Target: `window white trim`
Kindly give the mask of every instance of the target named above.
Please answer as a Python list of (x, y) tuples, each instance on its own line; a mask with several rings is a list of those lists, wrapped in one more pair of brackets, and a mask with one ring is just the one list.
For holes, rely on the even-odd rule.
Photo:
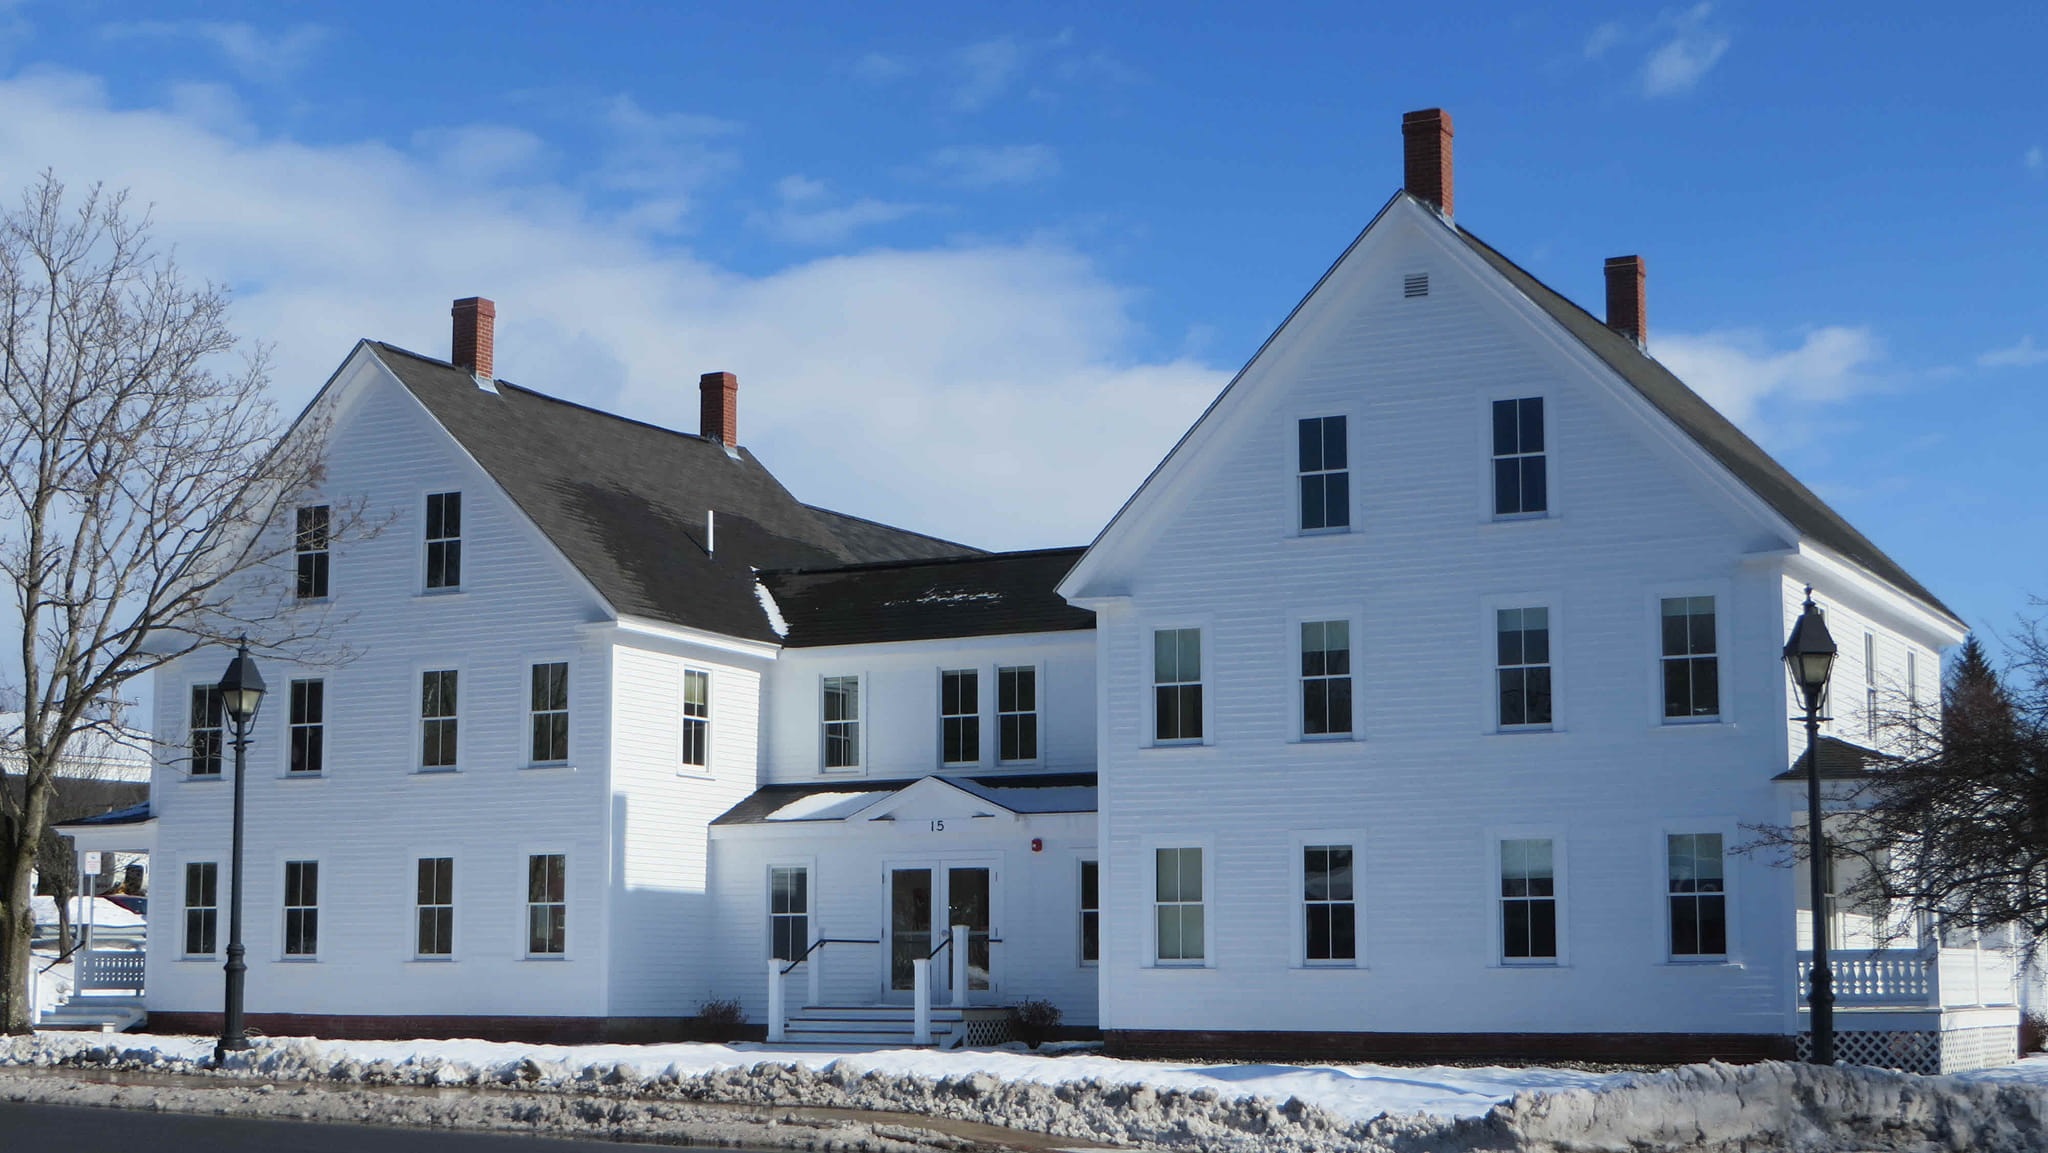
[[(407, 856), (406, 892), (409, 900), (405, 902), (406, 921), (405, 932), (410, 943), (409, 960), (447, 964), (457, 958), (463, 937), (461, 888), (465, 872), (463, 856), (446, 847), (414, 848)], [(451, 890), (449, 894), (449, 948), (446, 953), (432, 954), (422, 953), (419, 949), (419, 863), (427, 859), (447, 859), (451, 861)]]
[[(1290, 924), (1293, 936), (1289, 963), (1296, 969), (1369, 969), (1365, 857), (1368, 841), (1365, 833), (1359, 829), (1299, 830), (1289, 840), (1291, 854), (1288, 862), (1291, 904)], [(1349, 846), (1352, 852), (1352, 903), (1354, 910), (1354, 958), (1312, 960), (1307, 957), (1307, 936), (1305, 882), (1305, 850), (1312, 846)]]
[[(517, 877), (516, 929), (517, 957), (529, 960), (559, 961), (572, 959), (576, 954), (575, 948), (577, 924), (575, 890), (576, 872), (572, 854), (566, 847), (542, 845), (522, 847), (516, 859)], [(559, 952), (536, 952), (531, 949), (531, 908), (556, 902), (532, 902), (529, 884), (532, 858), (558, 855), (562, 860), (562, 899), (559, 903), (563, 910), (563, 950)]]
[[(1098, 850), (1091, 848), (1075, 852), (1073, 859), (1071, 891), (1075, 898), (1074, 915), (1071, 922), (1075, 935), (1071, 954), (1079, 968), (1095, 969), (1100, 967), (1103, 941), (1101, 930), (1104, 893), (1102, 855)], [(1087, 959), (1085, 945), (1084, 916), (1091, 911), (1095, 914), (1097, 954), (1095, 959)], [(1084, 903), (1085, 891), (1085, 868), (1088, 864), (1095, 867), (1096, 882), (1095, 903), (1092, 909)]]
[[(1567, 731), (1569, 722), (1568, 699), (1570, 680), (1563, 643), (1566, 636), (1562, 592), (1554, 590), (1492, 595), (1481, 598), (1479, 618), (1481, 635), (1479, 644), (1482, 669), (1482, 731), (1490, 734), (1511, 735)], [(1550, 724), (1504, 725), (1500, 724), (1498, 662), (1498, 614), (1503, 609), (1544, 608), (1548, 614), (1551, 715)]]
[[(1734, 630), (1731, 624), (1734, 595), (1732, 582), (1724, 579), (1654, 585), (1646, 591), (1645, 608), (1646, 647), (1651, 671), (1647, 702), (1649, 724), (1660, 729), (1734, 724), (1737, 719), (1734, 708), (1739, 672), (1730, 658)], [(1709, 717), (1667, 718), (1664, 714), (1664, 693), (1662, 637), (1662, 603), (1666, 598), (1709, 596), (1714, 600), (1716, 620), (1715, 638), (1719, 689), (1719, 714)]]
[[(471, 587), (471, 519), (473, 510), (466, 484), (460, 481), (452, 481), (448, 484), (420, 488), (415, 506), (420, 516), (420, 530), (415, 536), (416, 554), (414, 587), (421, 596), (441, 596), (459, 593)], [(449, 585), (433, 586), (428, 585), (429, 537), (428, 505), (431, 497), (451, 493), (458, 494), (460, 498), (458, 533), (454, 536), (434, 539), (459, 541), (458, 556), (459, 581)]]
[[(813, 700), (817, 708), (815, 718), (816, 762), (822, 775), (866, 775), (868, 768), (868, 751), (873, 705), (871, 691), (872, 677), (864, 670), (817, 674), (814, 686)], [(855, 680), (856, 706), (854, 723), (857, 727), (854, 742), (856, 764), (835, 766), (827, 764), (827, 723), (824, 707), (826, 681), (849, 678)]]
[[(722, 669), (709, 665), (683, 660), (676, 665), (676, 750), (678, 775), (699, 779), (708, 779), (715, 777), (718, 766), (716, 747), (719, 719), (719, 699)], [(688, 680), (693, 674), (705, 677), (705, 705), (703, 751), (705, 764), (695, 765), (684, 759), (688, 743), (686, 736), (691, 718), (687, 715)]]
[[(177, 923), (178, 960), (218, 960), (224, 953), (228, 926), (223, 916), (228, 878), (222, 860), (196, 857), (176, 859), (171, 875), (178, 884)], [(201, 952), (189, 951), (188, 917), (192, 909), (210, 909), (213, 913), (213, 949)], [(214, 870), (210, 904), (194, 905), (190, 903), (189, 869), (198, 865), (212, 865)]]
[[(1206, 619), (1167, 618), (1140, 622), (1139, 676), (1143, 694), (1144, 729), (1141, 735), (1143, 747), (1175, 748), (1208, 746), (1216, 743), (1214, 720), (1217, 677), (1216, 632), (1213, 621)], [(1190, 630), (1200, 633), (1200, 678), (1199, 683), (1202, 700), (1202, 731), (1199, 738), (1158, 739), (1156, 660), (1156, 635), (1159, 631)]]
[(195, 755), (195, 739), (200, 726), (193, 724), (194, 694), (201, 689), (217, 689), (219, 681), (215, 679), (196, 679), (187, 685), (179, 703), (184, 738), (181, 751), (177, 757), (181, 778), (188, 780), (214, 781), (227, 779), (231, 776), (234, 750), (233, 721), (227, 716), (223, 702), (219, 727), (221, 745), (216, 771), (205, 773), (194, 772), (199, 760)]
[[(475, 726), (464, 723), (466, 702), (473, 698), (476, 687), (467, 667), (459, 662), (423, 662), (415, 665), (411, 679), (408, 705), (411, 715), (411, 772), (416, 775), (438, 775), (461, 772), (466, 758), (474, 752), (473, 743), (477, 735)], [(426, 715), (424, 709), (425, 678), (429, 672), (451, 672), (456, 674), (455, 734), (456, 754), (455, 764), (444, 766), (427, 766), (425, 754)]]
[[(1358, 531), (1360, 506), (1358, 479), (1360, 415), (1353, 408), (1327, 405), (1296, 408), (1286, 421), (1282, 432), (1285, 443), (1282, 449), (1283, 473), (1288, 489), (1285, 506), (1290, 512), (1282, 535), (1296, 538), (1341, 537)], [(1342, 418), (1345, 422), (1346, 466), (1341, 470), (1347, 477), (1347, 523), (1342, 526), (1304, 529), (1300, 479), (1304, 475), (1300, 466), (1300, 423), (1305, 419)]]
[[(1480, 391), (1476, 411), (1479, 488), (1477, 506), (1481, 523), (1504, 525), (1540, 523), (1560, 519), (1564, 509), (1557, 468), (1561, 445), (1557, 435), (1559, 390), (1555, 385), (1529, 382), (1519, 385), (1508, 385)], [(1543, 445), (1546, 509), (1541, 513), (1496, 514), (1494, 510), (1494, 468), (1493, 407), (1496, 401), (1540, 398), (1543, 402)]]
[[(270, 723), (276, 730), (278, 761), (275, 776), (280, 779), (297, 780), (319, 779), (325, 776), (325, 766), (331, 759), (328, 738), (333, 726), (332, 717), (333, 679), (320, 669), (301, 671), (294, 667), (283, 676), (281, 690), (273, 690), (272, 695), (278, 698), (274, 706), (276, 716)], [(292, 755), (296, 731), (300, 726), (293, 722), (293, 685), (302, 681), (321, 684), (321, 720), (314, 726), (320, 730), (321, 768), (315, 771), (292, 771)], [(232, 755), (231, 735), (226, 749)]]
[[(989, 762), (990, 708), (989, 694), (993, 686), (993, 679), (985, 668), (970, 662), (936, 667), (933, 684), (936, 748), (934, 761), (941, 771), (956, 769), (977, 769)], [(946, 721), (956, 719), (973, 719), (974, 725), (973, 755), (971, 759), (953, 761), (947, 759)], [(975, 702), (972, 713), (950, 714), (946, 712), (946, 696), (945, 683), (949, 674), (970, 674), (974, 684)]]
[[(528, 768), (560, 768), (574, 764), (578, 740), (576, 676), (577, 662), (567, 655), (530, 656), (521, 662), (519, 679), (521, 730), (516, 763)], [(555, 664), (564, 665), (564, 707), (562, 711), (568, 730), (565, 755), (558, 759), (538, 759), (533, 756), (534, 722), (539, 713), (533, 706), (533, 676), (535, 667)], [(458, 709), (461, 698), (458, 689)]]
[[(310, 849), (280, 853), (276, 860), (277, 929), (278, 933), (276, 955), (279, 961), (290, 963), (314, 962), (321, 959), (326, 926), (321, 915), (329, 888), (321, 854)], [(312, 904), (292, 905), (289, 884), (290, 865), (304, 863), (313, 865), (314, 894)], [(305, 952), (290, 952), (291, 936), (291, 912), (296, 909), (312, 909), (313, 949)]]
[[(1363, 613), (1358, 607), (1333, 607), (1326, 611), (1298, 611), (1289, 613), (1284, 648), (1289, 660), (1286, 672), (1290, 682), (1291, 717), (1288, 728), (1288, 740), (1292, 743), (1336, 743), (1364, 740), (1361, 683), (1360, 639), (1363, 631)], [(1305, 688), (1303, 672), (1302, 626), (1309, 623), (1342, 621), (1348, 625), (1351, 726), (1347, 733), (1310, 734), (1305, 731)]]
[[(998, 767), (1031, 766), (1045, 764), (1047, 757), (1048, 728), (1046, 663), (1041, 659), (1008, 662), (997, 660), (990, 668), (992, 691), (988, 706), (993, 719), (990, 736), (990, 756)], [(1006, 759), (1002, 757), (1002, 720), (1007, 714), (1001, 709), (1001, 676), (1005, 669), (1030, 669), (1033, 676), (1034, 708), (1029, 712), (1035, 719), (1035, 757), (1021, 759)]]
[[(1214, 969), (1217, 964), (1217, 945), (1221, 937), (1214, 913), (1219, 904), (1215, 888), (1215, 853), (1213, 839), (1206, 837), (1162, 837), (1145, 839), (1142, 847), (1144, 888), (1141, 893), (1146, 949), (1142, 967), (1162, 969)], [(1157, 853), (1166, 849), (1198, 849), (1202, 856), (1202, 883), (1203, 957), (1198, 960), (1160, 959), (1159, 952), (1157, 884), (1158, 880)]]
[[(1485, 829), (1485, 905), (1491, 951), (1488, 968), (1509, 970), (1562, 968), (1570, 965), (1571, 955), (1569, 861), (1568, 844), (1563, 827), (1551, 825), (1507, 825)], [(1556, 923), (1556, 958), (1510, 959), (1506, 957), (1503, 935), (1502, 842), (1511, 840), (1547, 840), (1551, 841), (1553, 889)]]
[[(1743, 902), (1740, 863), (1744, 858), (1735, 849), (1744, 842), (1741, 823), (1732, 816), (1718, 815), (1696, 818), (1674, 817), (1657, 820), (1650, 833), (1648, 848), (1651, 867), (1649, 891), (1655, 903), (1650, 921), (1652, 934), (1648, 946), (1661, 964), (1689, 967), (1743, 964), (1741, 917)], [(1720, 956), (1678, 956), (1671, 953), (1671, 929), (1667, 882), (1667, 838), (1673, 834), (1719, 833), (1722, 838), (1722, 864), (1726, 917), (1726, 952)]]
[(774, 872), (779, 869), (802, 869), (806, 876), (806, 948), (823, 935), (819, 923), (818, 876), (817, 858), (813, 856), (783, 858), (772, 858), (763, 865), (760, 874), (762, 885), (758, 905), (760, 913), (759, 956), (762, 961), (775, 958)]
[[(306, 503), (294, 506), (287, 526), (293, 545), (293, 566), (292, 575), (293, 599), (295, 604), (318, 604), (332, 600), (333, 576), (333, 505), (324, 497), (309, 496)], [(318, 548), (308, 548), (300, 521), (302, 513), (324, 512), (326, 522), (321, 528)], [(302, 569), (308, 567), (316, 570), (301, 577)], [(315, 586), (317, 591), (305, 591), (309, 582)], [(305, 563), (309, 558), (318, 558), (309, 566)]]

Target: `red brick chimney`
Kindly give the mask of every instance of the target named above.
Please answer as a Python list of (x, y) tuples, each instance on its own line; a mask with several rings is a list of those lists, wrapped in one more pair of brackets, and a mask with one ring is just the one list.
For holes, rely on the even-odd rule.
[(1606, 322), (1609, 327), (1632, 340), (1640, 347), (1647, 344), (1646, 294), (1646, 264), (1639, 255), (1608, 258), (1605, 263), (1606, 299)]
[(1450, 115), (1439, 108), (1404, 113), (1402, 124), (1405, 150), (1404, 190), (1412, 195), (1435, 206), (1446, 216), (1453, 215), (1453, 125)]
[(487, 381), (494, 379), (493, 372), (495, 303), (487, 298), (472, 297), (455, 300), (452, 307), (453, 330), (451, 362), (458, 367), (469, 370), (477, 377)]
[(700, 435), (707, 439), (716, 440), (728, 446), (737, 446), (737, 400), (738, 380), (735, 374), (728, 372), (708, 372), (700, 376)]

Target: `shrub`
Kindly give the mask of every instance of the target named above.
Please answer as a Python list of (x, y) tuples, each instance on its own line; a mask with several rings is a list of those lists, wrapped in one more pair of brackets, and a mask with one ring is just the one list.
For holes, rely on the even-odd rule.
[(1046, 1040), (1051, 1039), (1051, 1034), (1059, 1025), (1063, 1016), (1062, 1010), (1051, 1001), (1040, 998), (1030, 998), (1019, 1003), (1014, 1007), (1015, 1019), (1015, 1029), (1020, 1039), (1026, 1042), (1029, 1047), (1035, 1049)]
[(742, 1039), (742, 1031), (746, 1021), (746, 1015), (740, 1000), (729, 999), (711, 999), (700, 1004), (697, 1017), (699, 1027), (706, 1039), (716, 1041), (730, 1041)]
[(2020, 1052), (2022, 1056), (2048, 1048), (2048, 1017), (2038, 1013), (2030, 1013), (2023, 1016), (2020, 1026)]

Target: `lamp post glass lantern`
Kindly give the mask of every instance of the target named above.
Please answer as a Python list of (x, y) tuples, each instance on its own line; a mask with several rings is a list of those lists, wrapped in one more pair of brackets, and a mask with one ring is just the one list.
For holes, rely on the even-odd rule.
[(267, 688), (248, 649), (246, 637), (240, 638), (236, 654), (218, 685), (223, 707), (234, 726), (234, 777), (232, 799), (232, 831), (229, 940), (225, 968), (225, 1000), (222, 1033), (215, 1050), (215, 1065), (223, 1064), (229, 1052), (246, 1050), (249, 1046), (243, 1023), (245, 952), (241, 934), (244, 804), (248, 731)]
[(1822, 613), (1812, 599), (1812, 588), (1808, 585), (1803, 609), (1783, 650), (1787, 668), (1800, 697), (1807, 737), (1810, 909), (1812, 928), (1812, 960), (1809, 998), (1813, 1063), (1825, 1065), (1834, 1064), (1832, 975), (1829, 966), (1828, 927), (1825, 906), (1825, 881), (1829, 857), (1822, 822), (1818, 757), (1818, 734), (1821, 707), (1837, 650)]

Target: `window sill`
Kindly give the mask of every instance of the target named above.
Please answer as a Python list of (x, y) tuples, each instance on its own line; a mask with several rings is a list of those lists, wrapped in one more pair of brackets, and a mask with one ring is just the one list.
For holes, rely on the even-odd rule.
[(1741, 961), (1722, 956), (1709, 956), (1697, 958), (1668, 957), (1659, 964), (1664, 967), (1686, 969), (1712, 968), (1741, 969), (1747, 968)]
[(520, 962), (526, 962), (550, 964), (568, 963), (572, 959), (564, 954), (543, 954), (541, 955), (527, 955), (520, 958)]
[(716, 780), (716, 774), (707, 768), (700, 768), (692, 766), (677, 770), (675, 775), (679, 778), (692, 780), (711, 781)]
[(1281, 540), (1285, 542), (1302, 543), (1323, 540), (1363, 539), (1363, 535), (1352, 526), (1317, 529), (1297, 529), (1282, 536)]
[(1361, 743), (1363, 739), (1355, 733), (1345, 734), (1313, 735), (1302, 735), (1292, 738), (1287, 742), (1290, 746), (1309, 747), (1324, 747), (1341, 748)]
[(573, 773), (577, 771), (575, 765), (569, 762), (541, 762), (524, 764), (519, 766), (519, 771), (523, 773), (529, 772), (538, 773), (556, 772)]
[(289, 771), (276, 775), (277, 780), (321, 780), (325, 779), (324, 771)]
[(415, 956), (408, 959), (405, 963), (410, 964), (439, 965), (451, 965), (458, 962), (451, 956)]
[(1162, 752), (1196, 750), (1214, 748), (1213, 744), (1206, 740), (1189, 740), (1163, 741), (1155, 740), (1140, 747), (1140, 752)]
[(183, 775), (182, 780), (188, 783), (200, 783), (211, 782), (215, 783), (226, 780), (227, 774), (223, 773), (217, 774), (192, 774), (188, 773)]
[(1366, 973), (1370, 971), (1370, 967), (1361, 963), (1346, 961), (1330, 961), (1328, 962), (1298, 962), (1291, 967), (1298, 972), (1357, 973)]
[(1554, 961), (1503, 961), (1497, 960), (1486, 965), (1488, 969), (1503, 971), (1520, 971), (1549, 972), (1573, 968), (1569, 963)]
[(1184, 961), (1156, 960), (1147, 964), (1145, 968), (1152, 971), (1179, 972), (1200, 972), (1212, 970), (1214, 965), (1206, 961)]
[(1496, 514), (1481, 522), (1482, 529), (1539, 524), (1554, 524), (1560, 519), (1553, 510), (1540, 513), (1510, 514), (1506, 515)]
[(457, 598), (467, 596), (469, 589), (461, 587), (443, 589), (423, 589), (413, 594), (413, 600), (427, 600)]
[(176, 963), (183, 964), (192, 964), (217, 965), (223, 963), (220, 955), (183, 955), (175, 959)]
[(824, 776), (835, 777), (851, 777), (864, 776), (866, 771), (863, 765), (846, 766), (821, 767), (820, 774)]
[(414, 769), (409, 775), (416, 778), (441, 777), (460, 775), (461, 771), (458, 767), (422, 767)]
[(1656, 727), (1662, 729), (1679, 729), (1703, 726), (1715, 726), (1724, 723), (1724, 718), (1719, 715), (1698, 717), (1664, 717)]
[(1489, 735), (1517, 737), (1522, 736), (1558, 734), (1567, 731), (1560, 727), (1552, 725), (1535, 725), (1533, 726), (1516, 726), (1498, 727), (1490, 731)]
[(321, 960), (316, 956), (307, 956), (293, 955), (291, 956), (283, 956), (276, 958), (276, 963), (283, 964), (318, 964)]
[(333, 597), (329, 595), (311, 597), (294, 597), (292, 604), (296, 607), (301, 606), (325, 606), (333, 603)]

